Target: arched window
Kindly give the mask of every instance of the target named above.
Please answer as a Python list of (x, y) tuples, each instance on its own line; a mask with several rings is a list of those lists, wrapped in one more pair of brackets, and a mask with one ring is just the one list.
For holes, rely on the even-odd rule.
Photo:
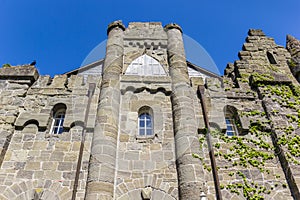
[(66, 110), (66, 106), (63, 104), (58, 104), (53, 108), (52, 112), (53, 114), (52, 118), (52, 122), (50, 132), (50, 134), (59, 134), (63, 133), (64, 130), (63, 125), (65, 117)]
[(239, 133), (236, 125), (237, 119), (235, 118), (237, 113), (236, 108), (235, 108), (231, 106), (226, 106), (225, 109), (225, 114), (226, 130), (226, 135), (229, 136), (234, 136), (239, 135)]
[(142, 107), (139, 111), (138, 122), (138, 126), (139, 136), (149, 136), (153, 135), (153, 116), (151, 114), (151, 108), (147, 107)]
[(125, 73), (125, 75), (130, 75), (149, 76), (163, 76), (167, 74), (159, 62), (153, 58), (147, 55), (142, 55), (131, 62), (131, 63), (128, 67)]

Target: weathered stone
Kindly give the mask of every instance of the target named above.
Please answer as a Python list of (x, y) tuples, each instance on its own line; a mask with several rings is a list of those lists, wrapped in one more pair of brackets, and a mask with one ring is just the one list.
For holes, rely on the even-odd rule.
[[(215, 198), (215, 183), (211, 171), (210, 154), (213, 150), (208, 148), (202, 105), (199, 96), (198, 86), (203, 86), (211, 138), (220, 184), (226, 188), (221, 190), (223, 199), (244, 199), (243, 189), (239, 184), (250, 185), (265, 199), (298, 199), (300, 176), (298, 168), (297, 143), (293, 146), (284, 144), (283, 137), (287, 137), (287, 143), (298, 138), (299, 104), (300, 41), (290, 36), (287, 37), (287, 50), (281, 46), (276, 45), (273, 38), (269, 38), (260, 30), (249, 30), (243, 49), (239, 53), (239, 60), (227, 65), (223, 78), (186, 61), (182, 36), (182, 30), (177, 24), (168, 24), (164, 29), (160, 23), (130, 23), (127, 29), (119, 20), (108, 27), (106, 58), (62, 75), (57, 75), (53, 79), (48, 76), (39, 76), (34, 66), (3, 67), (0, 71), (0, 166), (0, 190), (4, 199), (30, 199), (35, 198), (54, 199), (71, 199), (73, 189), (77, 190), (76, 199), (160, 199), (164, 200), (179, 199), (199, 199), (203, 192), (210, 200)], [(59, 110), (65, 114), (62, 133), (53, 134), (53, 118)], [(234, 121), (236, 137), (227, 136), (228, 121), (225, 117)], [(146, 113), (148, 117), (147, 126), (143, 126), (143, 117)], [(230, 185), (238, 184), (234, 190), (229, 189)]]

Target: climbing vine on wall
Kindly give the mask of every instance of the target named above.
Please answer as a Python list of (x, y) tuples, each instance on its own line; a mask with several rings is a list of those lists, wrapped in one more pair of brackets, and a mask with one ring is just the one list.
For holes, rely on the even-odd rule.
[[(214, 139), (214, 148), (216, 159), (222, 161), (223, 166), (218, 165), (218, 170), (223, 172), (227, 171), (229, 177), (232, 177), (231, 181), (222, 181), (221, 189), (225, 189), (237, 195), (242, 195), (247, 199), (252, 200), (263, 199), (275, 189), (287, 188), (287, 184), (283, 174), (275, 174), (274, 170), (270, 171), (267, 164), (271, 161), (278, 161), (277, 155), (271, 139), (273, 134), (276, 132), (277, 138), (274, 145), (284, 151), (285, 156), (290, 164), (299, 165), (300, 149), (300, 87), (293, 85), (276, 84), (274, 77), (268, 74), (262, 74), (254, 73), (252, 76), (252, 82), (259, 92), (260, 97), (266, 102), (278, 103), (278, 106), (269, 106), (266, 112), (259, 110), (249, 110), (239, 113), (243, 117), (249, 118), (250, 124), (248, 136), (228, 136), (218, 132), (212, 132), (211, 134)], [(273, 177), (267, 180), (274, 180), (265, 185), (263, 181), (254, 180), (248, 172), (252, 170), (258, 169), (262, 176)], [(210, 164), (200, 155), (194, 154), (194, 157), (199, 158), (207, 171), (211, 172)], [(283, 124), (287, 123), (281, 126), (274, 126), (273, 120), (277, 116), (283, 118)], [(206, 143), (204, 136), (199, 139), (201, 150)]]
[(273, 100), (271, 101), (278, 103), (281, 107), (285, 109), (283, 113), (277, 110), (272, 110), (271, 113), (273, 116), (281, 115), (281, 117), (285, 118), (288, 123), (284, 126), (276, 127), (277, 129), (281, 129), (282, 134), (278, 135), (277, 141), (277, 145), (279, 145), (284, 151), (286, 157), (289, 163), (293, 164), (300, 165), (299, 159), (300, 157), (300, 137), (299, 133), (300, 127), (300, 88), (293, 85), (287, 85), (277, 84), (275, 85), (261, 85), (263, 94)]
[[(270, 170), (266, 169), (266, 161), (274, 159), (274, 150), (272, 145), (266, 141), (265, 137), (270, 137), (270, 133), (268, 131), (264, 131), (265, 127), (265, 124), (259, 121), (251, 123), (249, 133), (251, 137), (228, 136), (221, 133), (212, 132), (212, 136), (220, 141), (214, 144), (215, 156), (222, 160), (228, 161), (223, 166), (219, 166), (219, 170), (233, 169), (227, 174), (235, 181), (221, 185), (221, 189), (225, 189), (238, 195), (243, 195), (245, 198), (250, 200), (263, 199), (265, 194), (270, 194), (272, 190), (279, 186), (278, 184), (268, 187), (251, 179), (250, 175), (247, 175), (246, 170), (250, 168), (257, 169), (264, 174), (273, 175), (275, 179), (280, 177), (275, 174), (271, 174)], [(210, 167), (208, 167), (201, 156), (194, 154), (194, 157), (198, 158), (202, 161), (204, 168), (210, 171)], [(261, 112), (251, 111), (244, 114), (251, 115), (261, 115)], [(205, 138), (201, 137), (199, 140), (201, 146), (205, 145)], [(236, 168), (236, 171), (232, 170)]]
[[(214, 143), (215, 156), (219, 158), (219, 160), (227, 160), (226, 164), (222, 166), (219, 166), (219, 170), (224, 169), (237, 169), (229, 172), (228, 176), (232, 177), (233, 181), (220, 187), (238, 195), (242, 195), (248, 200), (264, 199), (265, 194), (269, 194), (278, 187), (286, 188), (287, 185), (284, 179), (280, 179), (280, 175), (270, 171), (266, 166), (266, 163), (270, 160), (274, 160), (276, 155), (274, 151), (275, 150), (271, 142), (271, 138), (270, 121), (265, 118), (266, 113), (258, 110), (251, 110), (239, 114), (256, 120), (250, 120), (251, 124), (249, 128), (249, 134), (246, 136), (228, 136), (218, 132), (211, 132), (212, 136), (217, 139), (218, 143)], [(283, 129), (288, 134), (285, 134), (278, 139), (278, 144), (287, 146), (290, 151), (286, 154), (288, 159), (294, 163), (298, 163), (296, 159), (291, 159), (292, 156), (299, 156), (299, 146), (300, 138), (296, 135), (290, 135), (294, 138), (289, 137), (289, 134), (294, 132), (294, 126), (288, 126)], [(247, 172), (247, 169), (254, 169), (258, 169), (263, 176), (273, 177), (273, 182), (268, 187), (261, 182), (253, 181)], [(210, 171), (211, 169), (201, 156), (194, 154), (194, 157), (199, 158), (203, 164), (204, 168)], [(205, 145), (205, 137), (201, 137), (199, 140), (201, 146)], [(293, 121), (297, 121), (300, 115), (296, 118), (292, 114), (290, 117)], [(277, 115), (279, 111), (273, 111), (273, 114)], [(285, 104), (293, 108), (295, 107), (290, 104)]]

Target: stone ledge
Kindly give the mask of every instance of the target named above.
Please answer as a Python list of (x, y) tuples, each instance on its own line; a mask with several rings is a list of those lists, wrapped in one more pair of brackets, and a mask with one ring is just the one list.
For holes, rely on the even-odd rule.
[(131, 75), (123, 75), (121, 78), (121, 82), (134, 82), (153, 83), (153, 82), (158, 83), (171, 83), (171, 77), (169, 76), (147, 76)]
[(26, 80), (30, 80), (33, 82), (37, 80), (39, 76), (39, 74), (37, 70), (34, 66), (28, 65), (26, 66), (17, 66), (0, 68), (0, 79), (17, 79), (22, 80), (22, 79)]
[(50, 115), (49, 114), (37, 113), (36, 114), (29, 112), (22, 112), (18, 117), (15, 123), (15, 126), (19, 128), (23, 127), (23, 128), (28, 124), (35, 124), (40, 128), (46, 128), (47, 126)]
[(256, 73), (254, 73), (251, 75), (249, 79), (251, 87), (253, 85), (255, 86), (259, 84), (271, 84), (269, 85), (275, 84), (279, 84), (277, 83), (284, 84), (288, 84), (292, 83), (292, 82), (287, 75), (279, 73), (273, 72), (271, 72), (267, 73), (262, 71), (256, 70)]

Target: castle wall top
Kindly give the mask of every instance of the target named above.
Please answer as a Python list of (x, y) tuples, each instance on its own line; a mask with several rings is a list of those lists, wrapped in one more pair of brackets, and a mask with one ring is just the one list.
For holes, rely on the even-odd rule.
[(0, 68), (0, 79), (9, 79), (26, 80), (30, 80), (33, 82), (37, 80), (39, 76), (39, 74), (37, 70), (34, 66), (30, 65), (26, 65), (24, 66), (20, 66), (4, 67)]
[(125, 35), (124, 39), (144, 39), (142, 40), (149, 39), (157, 39), (161, 40), (163, 39), (167, 39), (167, 36), (160, 22), (142, 22), (144, 23), (138, 22), (131, 22), (133, 23), (129, 23), (128, 27), (125, 31)]

